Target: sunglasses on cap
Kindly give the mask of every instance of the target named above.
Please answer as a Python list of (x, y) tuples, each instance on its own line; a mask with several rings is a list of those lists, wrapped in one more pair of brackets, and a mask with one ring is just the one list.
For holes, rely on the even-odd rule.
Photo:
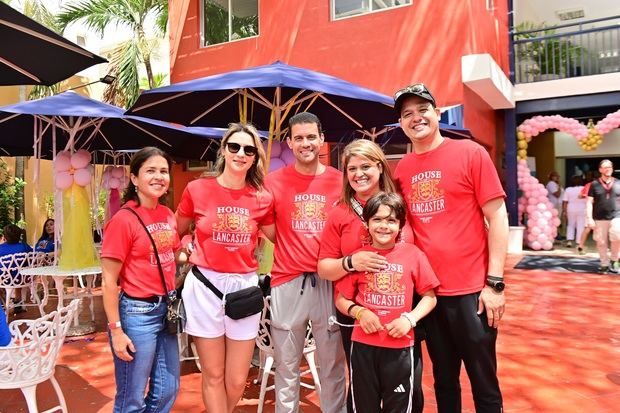
[(257, 153), (257, 149), (256, 147), (251, 145), (247, 145), (243, 146), (237, 143), (231, 142), (227, 142), (226, 145), (227, 150), (231, 153), (234, 154), (238, 153), (241, 149), (243, 149), (243, 153), (247, 156), (255, 156)]
[(436, 103), (434, 98), (431, 93), (426, 86), (422, 83), (417, 83), (399, 90), (394, 94), (395, 108), (400, 115), (400, 109), (401, 109), (404, 98), (410, 95), (414, 95), (427, 100), (432, 103), (433, 107), (436, 107)]

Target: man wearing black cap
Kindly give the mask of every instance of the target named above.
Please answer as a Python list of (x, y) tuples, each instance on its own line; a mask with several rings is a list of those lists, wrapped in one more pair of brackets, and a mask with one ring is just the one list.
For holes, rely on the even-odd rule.
[(508, 223), (504, 199), (505, 195), (492, 161), (484, 148), (470, 140), (453, 140), (442, 137), (439, 128), (440, 112), (430, 91), (422, 84), (414, 84), (399, 91), (394, 96), (396, 109), (402, 129), (413, 145), (413, 151), (400, 161), (394, 174), (407, 203), (409, 218), (415, 234), (415, 243), (427, 256), (441, 283), (436, 290), (437, 306), (424, 320), (427, 336), (427, 346), (433, 365), (436, 398), (439, 413), (461, 412), (460, 376), (461, 364), (464, 363), (470, 380), (477, 413), (502, 413), (502, 398), (496, 372), (497, 368), (495, 348), (498, 328), (505, 307), (503, 271), (507, 247)]

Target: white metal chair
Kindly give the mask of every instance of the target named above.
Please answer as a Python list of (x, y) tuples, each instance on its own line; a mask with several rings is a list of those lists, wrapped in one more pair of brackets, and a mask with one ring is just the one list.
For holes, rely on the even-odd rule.
[[(274, 362), (274, 354), (273, 341), (271, 335), (270, 304), (270, 295), (264, 298), (265, 304), (262, 313), (258, 335), (255, 342), (260, 350), (260, 366), (257, 378), (253, 384), (260, 384), (259, 400), (257, 409), (257, 413), (262, 413), (266, 392), (275, 389), (275, 384), (268, 385), (268, 379), (270, 375), (274, 375), (272, 369)], [(315, 342), (312, 336), (312, 330), (311, 323), (309, 322), (306, 334), (303, 353), (308, 365), (308, 369), (300, 373), (300, 377), (311, 375), (314, 385), (300, 380), (300, 385), (305, 388), (314, 389), (320, 395), (321, 388), (314, 356), (316, 348)]]
[[(5, 308), (7, 320), (12, 309), (19, 306), (37, 306), (41, 315), (44, 315), (43, 306), (36, 290), (36, 278), (33, 276), (28, 276), (21, 274), (21, 269), (29, 267), (47, 265), (48, 259), (48, 254), (36, 252), (29, 252), (27, 253), (18, 253), (4, 256), (0, 258), (0, 288), (5, 289)], [(16, 294), (26, 288), (29, 290), (31, 303), (26, 303), (26, 299), (25, 294), (21, 294), (21, 302), (18, 304), (14, 303), (18, 298)], [(10, 300), (15, 293), (14, 301)]]
[(58, 405), (41, 413), (49, 413), (55, 411), (68, 412), (65, 400), (59, 385), (54, 376), (56, 364), (59, 352), (78, 306), (79, 300), (75, 299), (67, 306), (35, 320), (15, 320), (9, 326), (13, 339), (12, 344), (6, 347), (0, 347), (0, 389), (20, 389), (25, 397), (29, 413), (38, 413), (36, 394), (37, 385), (49, 379), (57, 395), (59, 403)]

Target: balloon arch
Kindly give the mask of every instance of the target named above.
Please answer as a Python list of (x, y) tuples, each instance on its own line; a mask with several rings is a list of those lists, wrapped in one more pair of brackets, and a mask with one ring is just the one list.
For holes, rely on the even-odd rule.
[(538, 116), (525, 120), (517, 129), (517, 155), (518, 161), (517, 168), (518, 188), (523, 192), (518, 202), (518, 217), (521, 225), (524, 213), (528, 215), (527, 226), (525, 233), (525, 240), (528, 246), (535, 250), (551, 250), (561, 221), (557, 211), (548, 199), (548, 192), (542, 183), (532, 175), (527, 163), (527, 147), (532, 138), (549, 129), (556, 129), (571, 135), (577, 140), (582, 149), (589, 151), (593, 150), (602, 142), (603, 136), (612, 130), (620, 127), (620, 110), (613, 113), (609, 114), (595, 125), (590, 121), (587, 126), (574, 119), (566, 118), (559, 115), (545, 116)]

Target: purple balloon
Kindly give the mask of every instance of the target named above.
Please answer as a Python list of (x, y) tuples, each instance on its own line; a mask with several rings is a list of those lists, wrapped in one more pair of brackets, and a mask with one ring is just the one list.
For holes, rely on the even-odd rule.
[(287, 148), (282, 150), (282, 152), (280, 156), (280, 159), (282, 159), (286, 165), (294, 164), (296, 159), (294, 154), (292, 150), (291, 149), (287, 147)]
[(279, 158), (271, 158), (269, 164), (269, 172), (272, 172), (285, 166), (286, 166), (284, 162)]

